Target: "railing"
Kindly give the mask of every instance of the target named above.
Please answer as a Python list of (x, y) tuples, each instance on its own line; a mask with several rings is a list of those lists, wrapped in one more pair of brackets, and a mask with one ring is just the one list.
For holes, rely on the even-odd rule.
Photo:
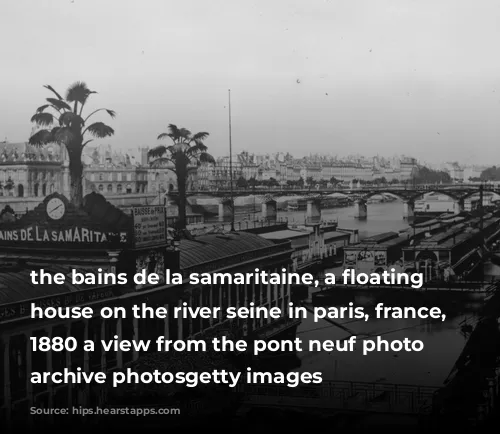
[[(434, 387), (416, 386), (402, 384), (370, 383), (342, 381), (327, 381), (317, 385), (293, 387), (281, 386), (274, 386), (240, 383), (237, 387), (237, 391), (241, 393), (244, 405), (263, 407), (288, 407), (305, 409), (324, 410), (385, 413), (414, 414), (422, 414), (431, 411), (434, 397), (439, 389)], [(186, 406), (178, 404), (170, 405), (155, 404), (151, 405), (107, 405), (109, 416), (129, 419), (164, 416), (177, 416), (196, 413), (203, 410), (200, 402), (191, 402)]]
[(320, 384), (295, 387), (272, 385), (240, 384), (240, 390), (243, 394), (246, 404), (258, 406), (315, 408), (324, 409), (372, 412), (417, 414), (429, 409), (433, 398), (439, 388), (422, 386), (361, 382), (335, 381), (327, 381)]
[[(434, 191), (474, 189), (478, 190), (482, 184), (484, 191), (491, 191), (500, 192), (500, 185), (491, 183), (445, 184), (425, 184), (401, 183), (399, 184), (371, 185), (369, 184), (353, 185), (346, 185), (331, 187), (319, 187), (313, 186), (309, 187), (281, 186), (263, 186), (244, 188), (234, 188), (233, 193), (237, 195), (248, 194), (255, 194), (278, 193), (282, 192), (284, 193), (295, 192), (299, 193), (330, 192), (375, 191)], [(215, 194), (220, 195), (225, 194), (229, 195), (231, 193), (229, 189), (208, 189), (206, 190), (195, 190), (187, 192), (191, 195), (202, 194)], [(178, 192), (172, 192), (174, 195)]]
[(417, 292), (426, 291), (448, 291), (467, 292), (488, 293), (496, 291), (499, 288), (495, 282), (479, 282), (475, 281), (453, 282), (447, 282), (431, 281), (426, 283), (420, 288), (413, 288), (409, 285), (372, 284), (368, 283), (363, 285), (359, 284), (350, 285), (350, 284), (337, 283), (334, 285), (329, 284), (325, 285), (325, 279), (318, 279), (318, 286), (323, 290), (339, 288), (358, 287), (365, 289), (375, 289), (383, 287), (390, 287), (396, 289), (400, 289)]
[(279, 319), (271, 322), (260, 327), (255, 328), (254, 332), (257, 333), (260, 339), (266, 339), (270, 338), (279, 333), (287, 329), (300, 324), (302, 319), (282, 318)]

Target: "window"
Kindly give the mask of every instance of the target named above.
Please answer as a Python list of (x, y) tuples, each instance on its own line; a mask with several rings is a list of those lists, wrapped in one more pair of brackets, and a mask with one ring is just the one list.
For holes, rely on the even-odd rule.
[(120, 194), (122, 193), (122, 186), (123, 185), (119, 184), (117, 186), (117, 193)]

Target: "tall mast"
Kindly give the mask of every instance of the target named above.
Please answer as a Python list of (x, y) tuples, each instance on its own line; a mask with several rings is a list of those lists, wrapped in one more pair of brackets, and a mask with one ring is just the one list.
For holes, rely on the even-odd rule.
[(481, 257), (482, 263), (480, 264), (481, 270), (481, 280), (485, 281), (484, 280), (484, 265), (485, 259), (484, 257), (486, 253), (485, 248), (484, 224), (484, 210), (483, 206), (484, 196), (484, 185), (482, 181), (480, 185), (479, 196), (480, 224), (480, 247)]
[(232, 157), (232, 145), (231, 122), (231, 91), (229, 88), (228, 92), (229, 104), (229, 159), (230, 181), (230, 189), (231, 211), (231, 232), (235, 232), (234, 222), (235, 216), (235, 212), (233, 192), (233, 180)]

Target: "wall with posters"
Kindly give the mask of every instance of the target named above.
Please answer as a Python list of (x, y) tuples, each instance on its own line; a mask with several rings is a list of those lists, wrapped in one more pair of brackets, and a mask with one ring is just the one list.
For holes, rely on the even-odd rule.
[[(152, 249), (147, 249), (141, 252), (138, 252), (136, 258), (136, 263), (135, 272), (140, 273), (144, 270), (146, 270), (146, 275), (154, 273), (159, 276), (159, 284), (165, 284), (165, 247), (160, 248)], [(134, 286), (138, 289), (140, 289), (153, 286), (151, 285), (142, 285), (141, 284)]]
[(379, 268), (383, 268), (387, 266), (387, 252), (383, 250), (345, 250), (344, 255), (344, 268), (349, 268), (358, 270), (360, 272), (372, 272)]

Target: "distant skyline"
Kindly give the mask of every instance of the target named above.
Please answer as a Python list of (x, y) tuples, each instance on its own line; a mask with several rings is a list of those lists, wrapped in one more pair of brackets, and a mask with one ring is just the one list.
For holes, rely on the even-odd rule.
[(500, 166), (500, 59), (496, 54), (496, 43), (500, 38), (500, 3), (489, 0), (474, 3), (462, 0), (225, 0), (185, 0), (181, 2), (113, 0), (8, 0), (2, 6), (0, 58), (2, 62), (0, 140), (27, 141), (32, 127), (30, 117), (50, 94), (42, 85), (49, 84), (62, 93), (71, 83), (82, 80), (99, 93), (91, 100), (91, 108), (107, 107), (117, 111), (117, 118), (109, 123), (117, 132), (113, 138), (101, 142), (122, 148), (158, 145), (156, 138), (170, 123), (211, 134), (206, 143), (215, 155), (228, 154), (228, 92), (231, 88), (233, 147), (235, 154), (245, 150), (256, 153), (287, 152), (300, 156), (315, 153), (378, 155), (405, 154), (427, 162), (454, 161)]

